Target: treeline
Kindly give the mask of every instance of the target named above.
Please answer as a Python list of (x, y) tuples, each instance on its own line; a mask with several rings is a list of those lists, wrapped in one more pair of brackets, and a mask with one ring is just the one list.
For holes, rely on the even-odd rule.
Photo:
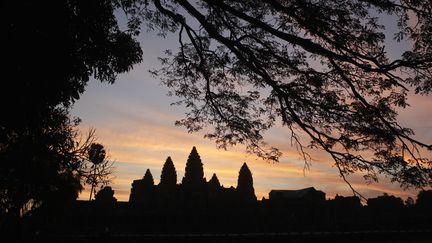
[(432, 230), (432, 190), (420, 191), (416, 199), (408, 198), (405, 202), (400, 198), (388, 194), (368, 199), (366, 204), (362, 204), (359, 198), (354, 196), (346, 197), (337, 195), (334, 199), (326, 199), (325, 193), (312, 187), (295, 190), (271, 190), (268, 199), (257, 200), (254, 191), (252, 174), (245, 162), (240, 168), (236, 187), (223, 188), (215, 174), (207, 181), (203, 172), (203, 164), (196, 148), (193, 147), (186, 163), (185, 174), (180, 183), (177, 183), (177, 174), (173, 160), (169, 156), (163, 164), (160, 183), (156, 185), (149, 169), (141, 179), (134, 180), (131, 184), (131, 191), (129, 202), (118, 202), (111, 187), (107, 186), (98, 192), (93, 201), (72, 201), (62, 207), (41, 207), (20, 221), (14, 221), (14, 218), (5, 218), (1, 224), (2, 232), (11, 235), (20, 235), (26, 238), (42, 237), (46, 238), (70, 236), (118, 235), (191, 234), (261, 233), (300, 232), (349, 232), (379, 230)]
[(386, 194), (370, 199), (363, 205), (357, 196), (346, 197), (337, 195), (334, 199), (325, 199), (325, 193), (312, 187), (296, 190), (272, 190), (269, 194), (269, 199), (257, 200), (254, 191), (252, 174), (245, 162), (240, 169), (236, 187), (223, 188), (215, 174), (208, 182), (204, 177), (202, 160), (194, 146), (186, 162), (185, 175), (177, 185), (177, 175), (173, 161), (168, 157), (163, 166), (160, 183), (156, 186), (151, 173), (148, 169), (142, 179), (133, 180), (129, 202), (117, 202), (111, 187), (106, 187), (99, 191), (93, 201), (77, 201), (60, 210), (41, 209), (26, 220), (24, 228), (26, 235), (63, 234), (144, 234), (233, 233), (268, 233), (272, 232), (329, 231), (406, 230), (432, 229), (432, 190), (421, 190), (416, 199), (409, 198), (403, 202), (401, 198)]
[(72, 234), (81, 235), (108, 234), (158, 234), (213, 233), (251, 233), (328, 231), (333, 232), (346, 231), (346, 232), (375, 230), (432, 230), (432, 190), (419, 192), (416, 202), (407, 201), (405, 204), (400, 198), (386, 194), (378, 197), (369, 199), (366, 205), (362, 205), (358, 197), (347, 197), (337, 196), (333, 199), (317, 202), (305, 200), (276, 200), (270, 199), (253, 202), (242, 202), (217, 204), (209, 198), (202, 198), (190, 197), (181, 201), (175, 200), (170, 203), (140, 204), (100, 200), (88, 201), (77, 201), (69, 207), (57, 215), (37, 215), (26, 222), (26, 235), (68, 235)]

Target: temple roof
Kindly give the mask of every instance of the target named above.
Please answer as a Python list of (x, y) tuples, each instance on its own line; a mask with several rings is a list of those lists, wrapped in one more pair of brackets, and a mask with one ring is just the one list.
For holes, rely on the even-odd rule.
[(318, 191), (313, 187), (309, 187), (307, 188), (296, 190), (271, 190), (269, 194), (270, 197), (275, 197), (289, 199), (299, 199), (304, 197), (308, 194), (312, 192), (320, 192), (322, 191)]

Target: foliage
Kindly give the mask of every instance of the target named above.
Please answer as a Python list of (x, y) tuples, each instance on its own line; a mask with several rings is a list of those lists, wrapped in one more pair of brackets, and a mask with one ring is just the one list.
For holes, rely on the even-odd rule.
[(401, 198), (393, 196), (394, 195), (389, 195), (385, 193), (381, 196), (379, 196), (375, 198), (371, 198), (367, 199), (367, 204), (369, 208), (378, 212), (393, 211), (397, 211), (403, 209), (404, 205), (403, 201)]
[(424, 210), (431, 212), (432, 212), (432, 190), (423, 190), (421, 191), (420, 191), (417, 197), (416, 204), (417, 207)]
[[(177, 30), (180, 47), (177, 53), (167, 51), (168, 57), (162, 59), (163, 68), (152, 72), (159, 75), (172, 94), (181, 98), (177, 104), (184, 105), (189, 109), (186, 118), (176, 122), (193, 133), (210, 124), (214, 129), (205, 136), (213, 140), (222, 148), (237, 144), (245, 144), (248, 151), (267, 159), (277, 161), (281, 155), (280, 150), (264, 144), (263, 133), (281, 122), (308, 165), (311, 159), (305, 148), (318, 148), (327, 152), (332, 158), (343, 179), (353, 173), (364, 174), (367, 182), (378, 181), (378, 174), (383, 174), (405, 187), (424, 187), (432, 184), (431, 145), (415, 139), (413, 131), (397, 121), (398, 110), (408, 107), (407, 96), (410, 90), (427, 96), (432, 90), (431, 74), (432, 60), (432, 1), (392, 0), (373, 1), (363, 0), (313, 1), (306, 0), (222, 1), (199, 0), (194, 3), (185, 0), (153, 0), (142, 10), (145, 22), (158, 26), (163, 32)], [(394, 38), (396, 42), (406, 41), (410, 43), (400, 57), (393, 58), (387, 51), (382, 21), (384, 17), (396, 19), (397, 31)], [(310, 139), (309, 143), (301, 138), (304, 134)]]
[[(4, 58), (5, 82), (1, 82), (0, 108), (4, 114), (0, 119), (0, 187), (2, 213), (9, 210), (20, 211), (27, 205), (34, 206), (63, 190), (75, 192), (81, 187), (77, 172), (79, 167), (74, 153), (75, 121), (69, 118), (69, 108), (83, 92), (90, 78), (113, 83), (117, 74), (125, 72), (142, 60), (142, 51), (135, 37), (139, 32), (140, 21), (144, 21), (150, 29), (160, 29), (163, 36), (167, 31), (178, 31), (180, 51), (162, 59), (164, 68), (154, 73), (162, 75), (164, 82), (190, 111), (186, 118), (176, 123), (187, 127), (190, 132), (197, 131), (210, 123), (215, 129), (206, 136), (213, 140), (222, 148), (240, 143), (245, 144), (248, 150), (264, 158), (277, 161), (281, 155), (279, 150), (265, 145), (262, 134), (281, 121), (307, 163), (311, 160), (304, 147), (319, 148), (329, 153), (343, 178), (352, 173), (365, 172), (365, 179), (370, 182), (378, 180), (378, 174), (382, 173), (405, 187), (424, 187), (432, 184), (432, 163), (430, 157), (432, 146), (416, 139), (412, 130), (401, 125), (397, 119), (397, 111), (408, 106), (406, 99), (410, 88), (419, 94), (428, 95), (432, 89), (431, 75), (432, 55), (432, 3), (428, 1), (397, 0), (278, 1), (274, 0), (254, 1), (218, 1), (200, 0), (193, 4), (185, 0), (126, 0), (82, 1), (64, 0), (55, 2), (9, 1), (1, 5), (5, 8), (3, 26), (6, 31)], [(386, 52), (384, 31), (379, 19), (386, 14), (397, 18), (396, 41), (409, 41), (409, 48), (399, 57), (393, 58)], [(113, 11), (119, 9), (127, 14), (127, 30), (121, 30)], [(305, 134), (311, 139), (307, 145), (300, 137)]]
[(415, 202), (413, 198), (412, 197), (408, 197), (404, 202), (404, 203), (406, 207), (410, 207), (410, 208), (414, 206)]
[(66, 109), (56, 108), (51, 111), (50, 116), (39, 117), (40, 121), (44, 126), (36, 126), (7, 133), (3, 130), (3, 135), (9, 134), (3, 138), (0, 148), (1, 174), (0, 192), (1, 196), (1, 214), (12, 212), (18, 216), (26, 213), (46, 202), (57, 203), (76, 199), (80, 190), (82, 189), (81, 180), (84, 170), (82, 156), (89, 144), (94, 138), (94, 132), (89, 133), (88, 137), (82, 143), (78, 142), (79, 133), (76, 127), (79, 123), (79, 119), (71, 120)]
[(101, 203), (113, 203), (117, 201), (117, 200), (114, 196), (114, 190), (109, 186), (105, 186), (107, 187), (103, 187), (100, 191), (99, 190), (95, 196), (95, 201)]
[(91, 143), (89, 150), (88, 148), (88, 153), (89, 161), (93, 163), (94, 165), (98, 165), (102, 163), (105, 159), (106, 155), (106, 152), (102, 144), (94, 143), (92, 145)]
[(87, 149), (83, 165), (84, 168), (81, 172), (81, 176), (85, 179), (85, 183), (91, 185), (90, 200), (92, 199), (92, 194), (96, 191), (98, 187), (106, 185), (112, 180), (111, 176), (113, 173), (113, 163), (115, 162), (109, 160), (106, 156), (106, 152), (102, 144), (92, 142)]
[(0, 215), (10, 211), (20, 216), (47, 202), (60, 203), (65, 200), (75, 199), (87, 177), (87, 169), (83, 162), (92, 137), (86, 138), (82, 144), (77, 144), (78, 134), (76, 127), (79, 121), (69, 117), (69, 110), (73, 103), (83, 93), (88, 82), (91, 78), (110, 83), (114, 82), (117, 74), (130, 70), (132, 66), (142, 60), (142, 51), (134, 36), (139, 33), (130, 24), (127, 30), (120, 30), (114, 11), (120, 8), (127, 10), (133, 1), (85, 1), (64, 0), (47, 2), (25, 1), (15, 1), (5, 2), (2, 6), (5, 11), (2, 25), (6, 35), (2, 56), (4, 60), (4, 81), (0, 85), (0, 90), (4, 91), (0, 97), (0, 108), (3, 114), (0, 119)]
[(64, 0), (52, 2), (15, 1), (4, 4), (4, 9), (8, 9), (5, 18), (8, 36), (4, 45), (7, 46), (5, 56), (7, 61), (5, 69), (11, 82), (3, 82), (1, 86), (8, 84), (8, 91), (1, 99), (12, 101), (11, 109), (17, 106), (30, 111), (29, 105), (42, 107), (55, 106), (61, 104), (69, 107), (84, 91), (87, 83), (91, 77), (101, 81), (113, 83), (118, 73), (122, 73), (130, 70), (132, 66), (142, 60), (142, 51), (131, 30), (121, 31), (113, 11), (120, 6), (116, 1), (81, 1)]

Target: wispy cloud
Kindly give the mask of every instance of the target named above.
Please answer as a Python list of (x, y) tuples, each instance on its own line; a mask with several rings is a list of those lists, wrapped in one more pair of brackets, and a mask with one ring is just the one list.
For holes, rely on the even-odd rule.
[[(214, 172), (225, 187), (236, 186), (238, 173), (243, 162), (247, 162), (253, 174), (255, 190), (258, 198), (267, 197), (270, 189), (298, 189), (313, 186), (326, 192), (328, 197), (332, 197), (336, 194), (348, 195), (352, 193), (349, 188), (338, 175), (337, 171), (332, 165), (332, 161), (328, 160), (325, 153), (314, 151), (314, 156), (319, 157), (309, 170), (304, 170), (304, 163), (293, 147), (290, 151), (286, 145), (282, 144), (284, 151), (284, 156), (280, 163), (270, 163), (244, 153), (244, 147), (235, 147), (226, 151), (216, 149), (214, 143), (203, 139), (201, 134), (188, 134), (183, 129), (166, 125), (167, 116), (151, 110), (146, 112), (151, 118), (133, 115), (126, 111), (124, 115), (107, 120), (102, 121), (97, 124), (97, 134), (101, 143), (107, 147), (111, 156), (116, 162), (116, 177), (112, 185), (119, 200), (124, 201), (128, 200), (131, 184), (134, 179), (141, 179), (148, 167), (151, 171), (157, 184), (158, 183), (162, 166), (167, 156), (171, 156), (176, 167), (179, 183), (183, 177), (186, 160), (193, 145), (197, 147), (203, 161), (205, 176), (209, 179)], [(405, 197), (413, 196), (414, 192), (404, 192), (390, 183), (367, 185), (358, 176), (350, 178), (357, 189), (366, 195), (376, 196), (385, 192)], [(85, 192), (79, 197), (86, 199), (89, 195)], [(84, 123), (82, 130), (87, 129)]]
[[(348, 195), (352, 194), (349, 187), (341, 178), (330, 157), (325, 152), (317, 150), (308, 150), (314, 160), (309, 170), (304, 170), (304, 163), (301, 157), (291, 143), (290, 134), (284, 127), (278, 126), (264, 134), (269, 144), (280, 148), (284, 155), (279, 163), (269, 163), (246, 154), (243, 146), (232, 147), (227, 151), (216, 149), (214, 142), (203, 139), (203, 133), (188, 134), (185, 129), (173, 126), (175, 120), (181, 119), (185, 110), (181, 108), (168, 105), (175, 100), (166, 96), (166, 88), (160, 86), (158, 81), (151, 78), (145, 69), (157, 67), (156, 59), (161, 49), (172, 48), (171, 44), (163, 45), (160, 39), (145, 35), (143, 40), (155, 45), (145, 49), (146, 60), (129, 73), (120, 75), (114, 86), (91, 82), (83, 96), (75, 105), (73, 114), (84, 119), (81, 128), (84, 132), (90, 127), (96, 127), (99, 141), (107, 147), (111, 156), (116, 162), (116, 177), (112, 185), (119, 200), (128, 200), (132, 180), (141, 178), (148, 167), (152, 172), (156, 183), (158, 183), (161, 169), (167, 156), (171, 156), (176, 166), (179, 183), (183, 177), (186, 160), (192, 146), (196, 145), (204, 163), (204, 173), (208, 180), (215, 172), (224, 186), (236, 186), (238, 173), (243, 162), (247, 162), (253, 174), (256, 193), (258, 197), (267, 196), (270, 189), (296, 189), (313, 186), (326, 192), (329, 198), (337, 194)], [(431, 116), (432, 98), (410, 94), (409, 100), (411, 107), (400, 111), (400, 120), (404, 126), (413, 128), (418, 138), (426, 143), (432, 143), (432, 120)], [(404, 191), (384, 178), (380, 184), (366, 185), (360, 175), (348, 177), (355, 188), (366, 196), (375, 196), (386, 192), (404, 197), (415, 196), (416, 191)], [(88, 198), (87, 190), (79, 196), (84, 199)], [(300, 134), (303, 141), (308, 142), (307, 137)]]

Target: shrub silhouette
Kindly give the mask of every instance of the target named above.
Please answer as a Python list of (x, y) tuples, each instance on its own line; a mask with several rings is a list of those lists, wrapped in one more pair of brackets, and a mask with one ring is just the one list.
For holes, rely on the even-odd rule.
[(107, 187), (103, 187), (95, 196), (95, 201), (101, 203), (114, 203), (118, 200), (114, 197), (114, 190), (109, 186), (105, 186)]

